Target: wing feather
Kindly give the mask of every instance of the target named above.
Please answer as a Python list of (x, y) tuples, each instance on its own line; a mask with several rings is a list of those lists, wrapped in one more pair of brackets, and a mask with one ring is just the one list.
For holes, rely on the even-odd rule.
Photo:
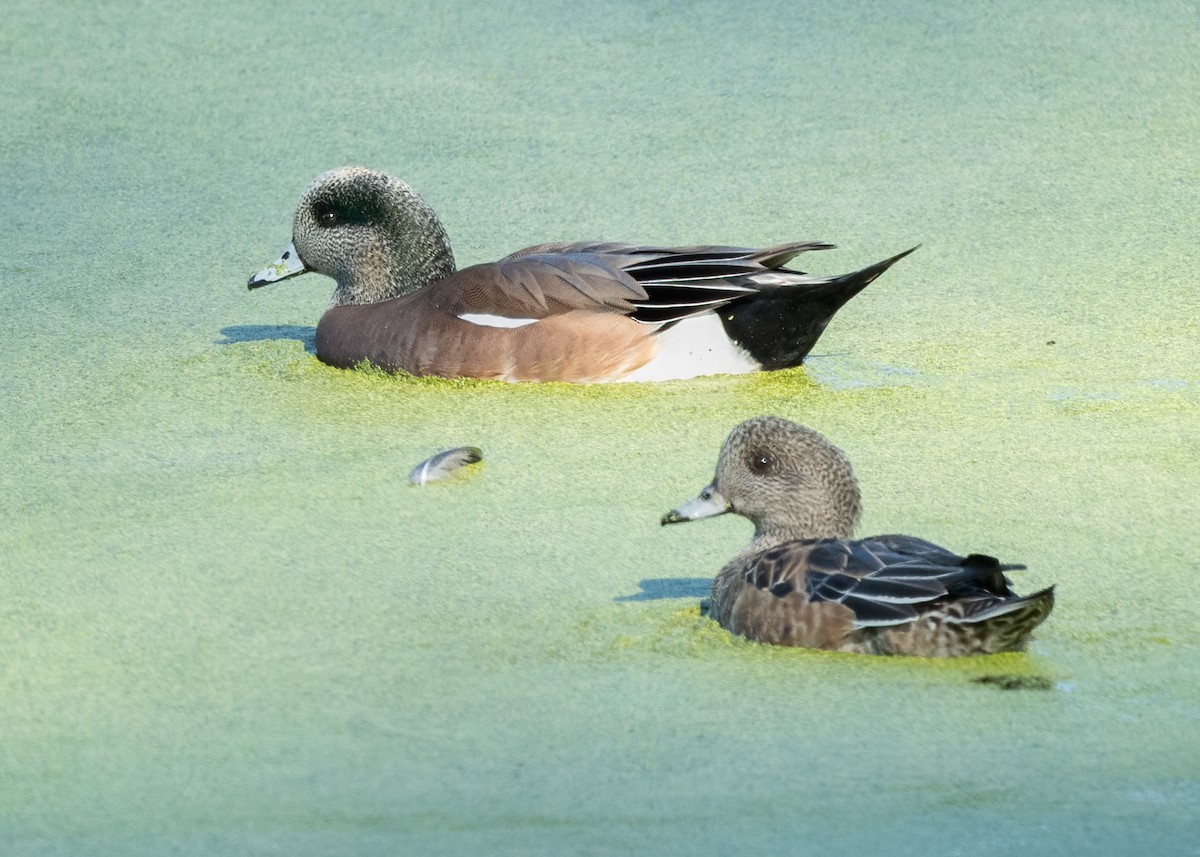
[(856, 627), (888, 626), (911, 621), (918, 617), (918, 607), (940, 600), (968, 595), (1011, 595), (1002, 571), (1021, 567), (1001, 565), (995, 558), (979, 554), (960, 556), (929, 542), (905, 536), (884, 536), (856, 541), (836, 539), (791, 541), (759, 554), (748, 562), (744, 573), (748, 584), (782, 598), (798, 592), (811, 603), (835, 602), (852, 609)]
[(781, 267), (800, 253), (833, 247), (822, 242), (799, 242), (764, 249), (726, 246), (702, 246), (667, 248), (607, 242), (551, 243), (525, 248), (498, 261), (461, 270), (435, 285), (438, 305), (457, 314), (480, 313), (516, 318), (539, 318), (574, 310), (621, 312), (643, 323), (664, 329), (672, 323), (780, 285), (802, 285), (812, 279), (800, 272)]

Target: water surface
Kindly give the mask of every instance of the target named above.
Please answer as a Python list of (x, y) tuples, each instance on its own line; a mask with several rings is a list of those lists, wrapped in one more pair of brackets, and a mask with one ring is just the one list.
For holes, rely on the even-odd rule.
[[(762, 4), (734, 14), (726, 4), (219, 4), (88, 8), (18, 2), (0, 35), (2, 286), (0, 482), (0, 850), (12, 855), (849, 853), (908, 854), (1196, 854), (1200, 791), (1200, 627), (1194, 593), (1200, 550), (1200, 375), (1197, 371), (1198, 25), (1194, 3), (1030, 3), (962, 9), (936, 4)], [(244, 281), (288, 243), (293, 203), (313, 175), (352, 162), (403, 175), (442, 215), (464, 266), (543, 240), (586, 238), (760, 244), (819, 238), (842, 246), (809, 262), (818, 274), (845, 271), (924, 242), (836, 318), (806, 368), (769, 375), (597, 388), (419, 380), (331, 370), (312, 357), (312, 332), (332, 285), (315, 274), (248, 295)], [(819, 428), (850, 453), (864, 486), (865, 531), (903, 531), (1027, 564), (1022, 591), (1057, 583), (1060, 603), (1029, 653), (946, 663), (774, 650), (737, 641), (697, 616), (704, 582), (750, 535), (736, 518), (661, 529), (659, 515), (706, 484), (728, 428), (756, 413), (776, 413)], [(409, 486), (408, 469), (436, 451), (465, 444), (484, 449), (482, 472), (447, 485)], [(974, 680), (1013, 675), (1026, 689)]]

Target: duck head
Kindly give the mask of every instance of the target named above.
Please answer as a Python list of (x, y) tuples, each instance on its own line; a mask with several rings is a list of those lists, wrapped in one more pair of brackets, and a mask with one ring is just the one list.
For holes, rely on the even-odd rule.
[(851, 538), (861, 512), (860, 492), (851, 465), (845, 454), (817, 432), (778, 417), (764, 416), (750, 419), (736, 426), (722, 445), (713, 482), (702, 490), (699, 496), (664, 515), (661, 524), (680, 523), (732, 512), (747, 518), (755, 524), (755, 543), (777, 543), (794, 539)]
[(410, 186), (394, 176), (360, 167), (341, 167), (318, 176), (302, 195), (294, 217), (292, 242), (277, 261), (250, 278), (248, 288), (253, 289), (309, 271), (325, 274), (337, 282), (330, 306), (375, 303), (413, 292), (454, 272), (455, 265), (448, 237), (436, 214)]

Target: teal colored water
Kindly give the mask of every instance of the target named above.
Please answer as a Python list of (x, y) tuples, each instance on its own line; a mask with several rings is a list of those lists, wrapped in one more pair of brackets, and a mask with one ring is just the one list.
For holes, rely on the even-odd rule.
[[(932, 853), (974, 855), (1200, 853), (1200, 618), (1195, 591), (1200, 550), (1200, 392), (1196, 226), (1200, 212), (1200, 20), (1194, 3), (815, 4), (471, 4), (333, 5), (300, 3), (10, 4), (0, 36), (0, 283), (7, 311), (0, 317), (0, 851), (7, 855)], [(333, 286), (315, 274), (248, 294), (245, 280), (287, 245), (294, 202), (315, 174), (354, 162), (406, 178), (443, 217), (463, 266), (547, 239), (764, 244), (819, 238), (842, 246), (808, 262), (815, 273), (839, 273), (924, 243), (837, 316), (806, 368), (768, 375), (596, 388), (418, 380), (328, 369), (311, 356), (312, 331)], [(775, 650), (735, 640), (697, 615), (706, 580), (749, 538), (749, 524), (733, 518), (663, 529), (657, 519), (711, 479), (719, 443), (738, 420), (774, 412), (820, 429), (851, 455), (864, 487), (864, 532), (904, 531), (1026, 565), (1021, 591), (1058, 583), (1058, 606), (1028, 654), (940, 663)], [(439, 448), (481, 446), (481, 472), (445, 485), (409, 486), (409, 468)]]

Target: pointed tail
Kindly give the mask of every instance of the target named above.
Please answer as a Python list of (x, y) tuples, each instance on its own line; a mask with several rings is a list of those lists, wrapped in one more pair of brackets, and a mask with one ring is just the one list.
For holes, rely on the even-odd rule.
[[(815, 278), (793, 273), (773, 272), (753, 279), (760, 289), (759, 293), (730, 304), (719, 312), (726, 334), (769, 371), (798, 365), (811, 350), (837, 311), (898, 261), (918, 249), (918, 245), (901, 253), (855, 272), (826, 278)], [(782, 280), (776, 284), (763, 281), (771, 275)]]
[(827, 289), (831, 297), (840, 300), (836, 307), (835, 311), (864, 289), (896, 263), (918, 249), (922, 245), (918, 244), (907, 250), (857, 271), (846, 274), (813, 280), (810, 286), (805, 284), (804, 288)]
[(1022, 651), (1027, 644), (1033, 631), (1049, 616), (1055, 603), (1054, 585), (1027, 596), (999, 600), (975, 613), (963, 617), (962, 624), (972, 626), (981, 637), (988, 641), (988, 652)]

